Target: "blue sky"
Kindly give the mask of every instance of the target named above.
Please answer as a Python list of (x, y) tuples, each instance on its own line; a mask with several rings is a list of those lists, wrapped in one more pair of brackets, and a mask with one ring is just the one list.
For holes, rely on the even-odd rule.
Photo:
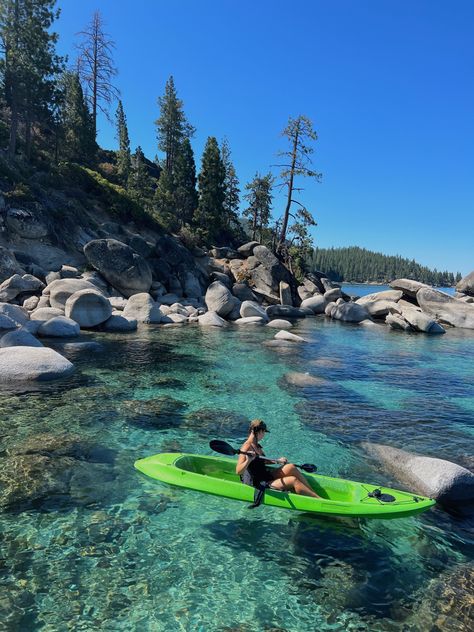
[[(60, 35), (59, 50), (74, 59), (75, 34), (88, 23), (95, 9), (100, 10), (108, 32), (116, 42), (117, 85), (121, 91), (133, 148), (139, 144), (151, 160), (157, 153), (154, 120), (158, 117), (157, 97), (163, 93), (167, 78), (172, 74), (187, 117), (198, 130), (192, 142), (198, 166), (207, 136), (227, 137), (242, 189), (258, 170), (265, 174), (276, 161), (275, 153), (286, 146), (280, 135), (290, 115), (304, 114), (311, 118), (320, 137), (315, 146), (314, 167), (324, 175), (321, 184), (306, 182), (300, 199), (312, 210), (318, 224), (314, 231), (315, 244), (323, 247), (356, 245), (388, 254), (399, 254), (429, 266), (465, 274), (474, 269), (474, 130), (473, 45), (474, 2), (458, 0), (356, 0), (167, 0), (58, 0), (62, 13), (54, 28)], [(99, 142), (103, 147), (116, 148), (114, 127), (102, 119), (99, 123)], [(276, 196), (273, 215), (279, 216), (284, 203)]]

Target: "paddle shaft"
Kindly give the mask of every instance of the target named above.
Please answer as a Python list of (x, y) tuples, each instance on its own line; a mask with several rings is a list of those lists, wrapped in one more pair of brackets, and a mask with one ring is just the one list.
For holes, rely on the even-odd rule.
[[(239, 449), (240, 450), (236, 450), (236, 453), (251, 456), (259, 456), (257, 457), (263, 460), (274, 464), (278, 464), (278, 459), (273, 459), (271, 458), (258, 455), (252, 452), (243, 451)], [(309, 465), (307, 464), (303, 464), (301, 465), (295, 464), (294, 463), (295, 467), (304, 469)], [(283, 465), (285, 464), (281, 464), (279, 465)]]

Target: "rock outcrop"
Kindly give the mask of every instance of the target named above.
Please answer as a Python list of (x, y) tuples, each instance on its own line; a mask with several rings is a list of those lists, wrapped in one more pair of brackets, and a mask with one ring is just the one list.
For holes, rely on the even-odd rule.
[(91, 241), (84, 246), (84, 253), (89, 263), (116, 289), (127, 298), (135, 294), (149, 291), (152, 283), (152, 272), (146, 260), (127, 245), (114, 239), (100, 239)]
[(450, 504), (460, 503), (474, 500), (474, 474), (465, 468), (446, 460), (418, 455), (385, 445), (365, 443), (362, 445), (368, 453), (380, 462), (402, 483), (415, 492), (435, 499), (443, 503)]

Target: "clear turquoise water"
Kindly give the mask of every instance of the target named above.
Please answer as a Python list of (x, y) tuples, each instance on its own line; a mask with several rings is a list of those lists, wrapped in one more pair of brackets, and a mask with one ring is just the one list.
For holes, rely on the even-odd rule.
[[(450, 601), (438, 587), (449, 583), (449, 574), (473, 562), (474, 528), (473, 518), (450, 515), (440, 509), (402, 520), (355, 522), (309, 517), (266, 507), (250, 512), (244, 504), (166, 486), (145, 478), (133, 470), (134, 459), (161, 451), (185, 451), (209, 454), (208, 440), (218, 437), (236, 444), (244, 438), (247, 419), (263, 416), (272, 431), (264, 443), (268, 454), (317, 463), (321, 473), (381, 484), (397, 484), (364, 455), (360, 442), (376, 441), (472, 465), (473, 427), (474, 332), (452, 330), (443, 336), (412, 335), (313, 318), (302, 321), (293, 330), (309, 339), (309, 344), (279, 350), (262, 345), (276, 333), (268, 328), (205, 330), (198, 327), (148, 328), (132, 336), (90, 335), (104, 345), (103, 352), (86, 355), (70, 354), (78, 370), (67, 382), (57, 382), (28, 391), (4, 392), (0, 395), (0, 429), (4, 460), (34, 436), (63, 433), (79, 436), (90, 444), (84, 460), (71, 459), (67, 486), (48, 497), (0, 512), (1, 573), (0, 630), (149, 630), (224, 631), (391, 630), (470, 629), (466, 618), (445, 620), (443, 629), (434, 627)], [(286, 385), (284, 375), (290, 371), (308, 372), (325, 380), (316, 387), (302, 389)]]

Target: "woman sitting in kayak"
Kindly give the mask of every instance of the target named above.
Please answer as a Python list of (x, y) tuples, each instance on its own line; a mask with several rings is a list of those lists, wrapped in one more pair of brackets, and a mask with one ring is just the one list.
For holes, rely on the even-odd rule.
[[(242, 483), (258, 488), (261, 482), (267, 482), (270, 488), (279, 491), (293, 491), (298, 494), (320, 498), (313, 490), (307, 480), (301, 473), (294, 464), (288, 463), (287, 459), (283, 457), (271, 462), (258, 457), (264, 457), (264, 453), (259, 441), (261, 441), (268, 430), (266, 425), (262, 420), (256, 419), (249, 424), (249, 436), (240, 449), (245, 452), (252, 452), (253, 455), (240, 454), (235, 471), (240, 476)], [(268, 468), (265, 463), (280, 463), (282, 466), (276, 469)]]

